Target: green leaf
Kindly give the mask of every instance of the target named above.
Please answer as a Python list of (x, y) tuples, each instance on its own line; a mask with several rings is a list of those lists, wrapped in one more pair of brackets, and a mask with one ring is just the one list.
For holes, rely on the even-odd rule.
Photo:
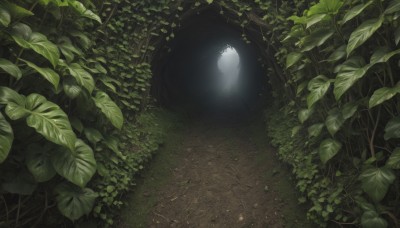
[(322, 21), (331, 18), (326, 14), (314, 14), (316, 15), (312, 15), (312, 16), (307, 18), (307, 23), (306, 28), (308, 28), (315, 24), (316, 24)]
[(345, 15), (341, 23), (342, 25), (349, 21), (360, 14), (362, 12), (370, 5), (374, 2), (372, 1), (370, 1), (364, 4), (363, 3), (356, 6), (349, 10)]
[(319, 75), (311, 80), (308, 84), (308, 89), (310, 92), (307, 98), (307, 104), (309, 108), (313, 106), (313, 104), (323, 98), (328, 90), (331, 84), (332, 80), (329, 79), (323, 75)]
[(354, 102), (350, 102), (346, 103), (343, 107), (341, 113), (342, 111), (342, 115), (345, 121), (346, 120), (350, 118), (353, 117), (353, 116), (356, 112), (358, 108), (358, 105)]
[(378, 202), (382, 200), (385, 196), (390, 186), (396, 178), (392, 170), (386, 167), (382, 167), (380, 168), (370, 168), (366, 170), (360, 175), (359, 179), (360, 179), (362, 184), (362, 188), (370, 197), (374, 202)]
[(85, 7), (82, 3), (78, 1), (73, 1), (75, 2), (70, 2), (69, 5), (70, 5), (82, 16), (96, 21), (100, 23), (101, 24), (102, 22), (99, 16), (90, 10)]
[(5, 105), (9, 104), (10, 103), (16, 103), (21, 105), (25, 105), (25, 98), (24, 96), (19, 94), (15, 91), (7, 87), (1, 86), (0, 87), (0, 104)]
[(309, 51), (316, 47), (323, 45), (334, 33), (334, 31), (333, 30), (329, 28), (324, 27), (319, 29), (318, 29), (311, 34), (303, 38), (301, 44), (302, 42), (302, 52), (307, 51)]
[(400, 148), (396, 148), (391, 155), (388, 160), (386, 164), (389, 167), (393, 169), (400, 169)]
[(75, 148), (71, 151), (64, 148), (52, 154), (51, 160), (54, 167), (58, 174), (62, 176), (71, 182), (81, 187), (84, 187), (92, 177), (96, 171), (96, 163), (92, 149), (81, 140), (77, 139), (75, 144)]
[(13, 130), (11, 126), (5, 118), (1, 112), (0, 113), (0, 164), (5, 161), (6, 157), (7, 158), (12, 146), (13, 141), (14, 137)]
[(311, 16), (317, 14), (327, 14), (336, 15), (339, 11), (339, 10), (343, 5), (343, 1), (339, 0), (320, 0), (319, 3), (318, 3), (311, 7), (308, 11), (307, 16)]
[(205, 1), (209, 4), (212, 4), (213, 2), (213, 0), (207, 0)]
[(38, 94), (32, 94), (27, 97), (26, 102), (24, 107), (19, 104), (13, 103), (9, 103), (6, 108), (6, 112), (8, 116), (12, 119), (17, 119), (22, 117), (28, 115), (26, 120), (28, 125), (36, 130), (40, 134), (50, 141), (57, 144), (72, 148), (76, 140), (76, 137), (72, 129), (67, 116), (61, 108), (57, 105), (51, 102), (46, 100), (46, 98)]
[(400, 117), (394, 117), (389, 121), (385, 127), (385, 130), (384, 139), (387, 140), (394, 138), (400, 138)]
[(4, 27), (8, 27), (9, 23), (10, 25), (11, 20), (11, 16), (9, 12), (3, 8), (0, 8), (0, 24), (4, 26)]
[(68, 62), (72, 62), (74, 60), (75, 56), (75, 54), (79, 56), (83, 56), (82, 51), (73, 45), (71, 40), (70, 39), (66, 37), (62, 37), (61, 39), (60, 37), (60, 42), (58, 45), (59, 48), (61, 52), (64, 56)]
[(26, 163), (28, 169), (35, 178), (36, 182), (44, 182), (48, 181), (53, 178), (57, 174), (51, 163), (50, 156), (53, 149), (50, 144), (46, 144), (42, 146), (35, 144), (28, 146), (26, 153), (25, 163)]
[(121, 129), (123, 124), (123, 117), (122, 113), (120, 109), (111, 99), (107, 94), (101, 91), (96, 92), (96, 96), (92, 98), (94, 100), (95, 104), (110, 121), (116, 128)]
[(369, 101), (369, 108), (372, 108), (388, 100), (389, 100), (397, 94), (400, 93), (400, 85), (399, 85), (392, 88), (390, 88), (384, 87), (379, 89), (374, 92)]
[(105, 136), (105, 140), (103, 141), (105, 145), (120, 157), (120, 158), (125, 159), (125, 157), (119, 149), (119, 140), (115, 137), (111, 136), (107, 135), (109, 136)]
[(14, 64), (10, 61), (6, 59), (0, 58), (0, 68), (5, 71), (5, 72), (9, 74), (17, 79), (20, 79), (22, 77), (22, 73), (18, 66)]
[(363, 228), (387, 228), (388, 225), (386, 220), (381, 217), (374, 211), (369, 210), (369, 211), (364, 212), (361, 218), (361, 224)]
[(32, 12), (26, 9), (8, 1), (4, 0), (3, 0), (1, 1), (0, 2), (0, 8), (4, 9), (10, 14), (13, 19), (19, 19), (30, 16), (34, 15)]
[(370, 63), (372, 64), (383, 63), (389, 61), (389, 59), (395, 55), (400, 54), (400, 49), (393, 51), (389, 51), (391, 50), (387, 47), (379, 47), (373, 54), (371, 57)]
[(57, 66), (60, 56), (59, 50), (56, 45), (49, 41), (45, 35), (36, 32), (32, 32), (31, 27), (21, 23), (17, 23), (13, 28), (11, 35), (15, 42), (20, 46), (26, 49), (31, 49), (44, 57), (49, 60), (53, 67)]
[(328, 117), (326, 119), (325, 124), (330, 134), (333, 136), (335, 135), (337, 131), (339, 131), (345, 120), (343, 117), (342, 113), (339, 109), (335, 108), (331, 110), (330, 109)]
[(319, 152), (320, 158), (323, 164), (325, 164), (331, 159), (338, 153), (342, 146), (343, 145), (339, 142), (333, 139), (327, 139), (323, 141), (322, 141), (319, 148)]
[(60, 77), (56, 72), (49, 68), (43, 68), (39, 67), (33, 63), (25, 60), (21, 60), (24, 62), (30, 67), (34, 69), (36, 71), (41, 75), (42, 75), (44, 79), (45, 79), (53, 85), (55, 89), (57, 89), (59, 84), (60, 78)]
[(97, 130), (93, 128), (84, 128), (84, 133), (86, 137), (89, 141), (90, 142), (94, 144), (95, 144), (102, 140), (103, 138), (102, 134)]
[(389, 4), (387, 8), (385, 9), (384, 14), (390, 14), (400, 11), (400, 1), (398, 0), (392, 0)]
[(343, 45), (338, 48), (330, 55), (326, 61), (331, 62), (335, 62), (345, 57), (346, 57), (347, 52), (346, 51), (346, 45)]
[(77, 83), (75, 79), (71, 77), (67, 77), (64, 81), (63, 79), (63, 88), (64, 92), (69, 98), (74, 99), (79, 96), (79, 95), (82, 91), (82, 89)]
[(73, 221), (75, 221), (84, 215), (88, 215), (91, 212), (95, 202), (95, 200), (99, 195), (89, 188), (80, 188), (71, 184), (67, 183), (63, 183), (54, 188), (57, 195), (56, 199), (58, 208), (61, 213), (66, 217)]
[(309, 127), (308, 129), (309, 137), (317, 137), (321, 134), (323, 127), (324, 129), (324, 124), (320, 123), (319, 124), (315, 124)]
[(298, 114), (298, 118), (301, 124), (302, 122), (302, 124), (307, 120), (308, 120), (310, 116), (314, 113), (314, 109), (312, 108), (310, 109), (304, 109), (300, 110)]
[(396, 47), (399, 43), (400, 41), (400, 26), (397, 28), (396, 29), (394, 32), (394, 35)]
[(382, 15), (381, 17), (373, 19), (370, 19), (362, 23), (358, 28), (354, 30), (350, 36), (347, 48), (347, 57), (348, 55), (349, 57), (353, 50), (360, 46), (374, 34), (381, 26), (383, 22), (384, 18)]
[(288, 68), (292, 66), (298, 62), (303, 56), (303, 54), (298, 52), (292, 52), (287, 55), (286, 62), (286, 68)]
[(340, 64), (340, 69), (335, 80), (334, 87), (334, 93), (336, 100), (339, 100), (344, 93), (350, 88), (354, 85), (353, 84), (363, 77), (367, 72), (370, 67), (370, 65), (365, 65), (365, 60), (361, 57), (357, 56), (349, 59), (341, 65)]
[(75, 63), (71, 63), (73, 64), (67, 65), (67, 67), (71, 75), (72, 76), (76, 79), (77, 83), (88, 90), (90, 94), (93, 90), (95, 86), (95, 84), (92, 75), (82, 68), (79, 64)]

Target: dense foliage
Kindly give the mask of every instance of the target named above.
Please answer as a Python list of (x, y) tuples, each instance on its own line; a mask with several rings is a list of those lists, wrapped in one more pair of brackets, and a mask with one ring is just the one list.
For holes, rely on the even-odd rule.
[[(399, 225), (399, 159), (398, 138), (399, 108), (397, 98), (399, 76), (395, 73), (398, 69), (399, 51), (397, 47), (400, 39), (398, 17), (400, 8), (400, 1), (361, 1), (321, 0), (303, 12), (288, 18), (293, 24), (288, 32), (284, 34), (279, 54), (281, 64), (285, 67), (288, 78), (286, 86), (293, 91), (294, 96), (288, 97), (280, 107), (284, 116), (269, 114), (270, 136), (278, 147), (281, 158), (290, 163), (297, 178), (297, 186), (304, 196), (300, 201), (311, 200), (312, 206), (308, 213), (308, 218), (324, 226), (329, 221), (341, 224), (353, 224), (365, 227), (393, 227)], [(293, 116), (297, 116), (299, 123), (293, 120)], [(293, 136), (288, 138), (288, 131)], [(285, 124), (277, 126), (276, 122)]]
[(31, 226), (42, 222), (53, 225), (62, 222), (53, 208), (57, 206), (62, 215), (75, 222), (87, 213), (103, 226), (112, 225), (118, 209), (123, 203), (120, 197), (134, 185), (134, 176), (157, 148), (167, 127), (164, 123), (169, 121), (162, 112), (149, 110), (152, 99), (149, 95), (152, 69), (168, 50), (168, 45), (181, 25), (199, 11), (209, 9), (218, 11), (231, 25), (243, 30), (243, 40), (258, 47), (263, 64), (268, 70), (276, 105), (267, 115), (269, 134), (274, 145), (278, 147), (280, 158), (292, 166), (299, 190), (304, 195), (298, 201), (311, 203), (308, 218), (324, 227), (329, 222), (361, 225), (365, 227), (385, 227), (398, 225), (400, 199), (399, 186), (400, 151), (398, 144), (400, 122), (398, 100), (398, 57), (400, 0), (317, 0), (272, 1), (264, 0), (188, 0), (139, 1), (123, 0), (21, 0), (11, 1), (1, 0), (0, 5), (0, 160), (0, 226)]

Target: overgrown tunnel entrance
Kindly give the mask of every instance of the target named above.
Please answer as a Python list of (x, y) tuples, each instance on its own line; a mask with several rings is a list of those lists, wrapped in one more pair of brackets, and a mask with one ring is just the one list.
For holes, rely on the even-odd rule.
[(232, 25), (225, 17), (211, 9), (207, 9), (191, 16), (182, 22), (180, 29), (176, 32), (174, 40), (162, 47), (153, 63), (154, 73), (152, 92), (154, 96), (160, 104), (175, 111), (179, 110), (187, 113), (199, 115), (209, 114), (220, 116), (232, 115), (237, 116), (246, 116), (262, 109), (265, 98), (268, 94), (266, 73), (260, 63), (259, 50), (250, 42), (245, 42), (242, 37), (243, 31), (241, 27)]

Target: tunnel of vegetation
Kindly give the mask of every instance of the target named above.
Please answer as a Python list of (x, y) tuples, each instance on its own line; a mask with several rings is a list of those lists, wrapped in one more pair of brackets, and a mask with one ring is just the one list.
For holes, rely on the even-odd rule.
[[(0, 227), (30, 227), (41, 224), (53, 227), (61, 223), (70, 224), (64, 217), (76, 223), (83, 223), (90, 219), (102, 226), (112, 225), (122, 203), (121, 198), (135, 183), (134, 176), (157, 149), (168, 126), (168, 119), (161, 109), (154, 109), (154, 97), (163, 104), (172, 105), (178, 96), (170, 92), (180, 85), (169, 81), (180, 78), (171, 75), (175, 70), (170, 64), (189, 50), (182, 48), (187, 45), (201, 49), (188, 31), (203, 32), (208, 17), (218, 17), (219, 22), (207, 29), (218, 29), (219, 24), (234, 37), (240, 34), (243, 42), (251, 44), (245, 48), (237, 39), (230, 41), (242, 56), (247, 56), (246, 51), (254, 49), (268, 75), (267, 79), (275, 102), (266, 115), (268, 134), (273, 145), (277, 147), (280, 159), (291, 166), (301, 196), (298, 201), (309, 205), (308, 218), (323, 227), (329, 224), (358, 225), (365, 227), (395, 227), (399, 225), (400, 205), (399, 181), (400, 155), (399, 143), (400, 133), (398, 69), (400, 32), (400, 0), (291, 0), (285, 1), (189, 0), (140, 1), (118, 0), (20, 0), (12, 1), (2, 0), (0, 7)], [(264, 85), (251, 92), (256, 96)], [(200, 42), (208, 36), (200, 35)], [(220, 49), (219, 45), (209, 52)], [(260, 69), (254, 75), (264, 72)]]
[[(152, 64), (154, 74), (152, 82), (152, 94), (162, 105), (175, 109), (184, 109), (189, 112), (202, 113), (213, 111), (226, 114), (237, 115), (254, 111), (261, 108), (262, 96), (268, 85), (265, 80), (267, 75), (261, 67), (257, 57), (259, 53), (256, 47), (243, 41), (241, 27), (228, 23), (219, 12), (219, 8), (210, 7), (191, 16), (182, 21), (179, 30), (175, 32), (173, 40), (165, 45), (159, 52)], [(234, 54), (238, 55), (238, 64), (231, 66), (232, 56), (222, 63), (220, 58), (225, 50), (234, 50)], [(230, 72), (224, 77), (220, 68), (224, 63), (228, 69), (238, 67), (237, 72)], [(234, 73), (238, 73), (236, 82), (234, 77)]]

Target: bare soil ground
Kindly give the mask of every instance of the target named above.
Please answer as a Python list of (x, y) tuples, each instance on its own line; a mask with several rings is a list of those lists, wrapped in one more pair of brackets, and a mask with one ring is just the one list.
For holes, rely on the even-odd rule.
[(170, 133), (166, 143), (143, 176), (143, 180), (139, 182), (137, 189), (129, 199), (129, 206), (125, 209), (117, 226), (122, 228), (139, 227), (268, 227), (275, 228), (284, 227), (312, 227), (306, 220), (305, 210), (297, 202), (297, 194), (287, 169), (280, 164), (275, 155), (274, 149), (269, 146), (265, 136), (263, 123), (255, 124), (218, 124), (210, 122), (190, 123)]

